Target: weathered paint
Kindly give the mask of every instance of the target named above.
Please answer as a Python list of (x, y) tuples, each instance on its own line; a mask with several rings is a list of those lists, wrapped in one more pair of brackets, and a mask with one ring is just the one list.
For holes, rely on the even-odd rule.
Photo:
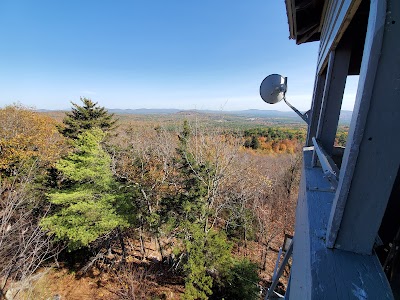
[(266, 295), (265, 300), (271, 299), (275, 292), (274, 291), (279, 281), (279, 279), (282, 275), (289, 260), (292, 254), (293, 248), (293, 240), (290, 244), (289, 248), (285, 254), (277, 272), (274, 271), (274, 277), (273, 275), (271, 286), (270, 286)]
[(355, 106), (349, 132), (348, 143), (344, 154), (338, 188), (328, 226), (327, 239), (327, 247), (334, 247), (360, 253), (371, 253), (376, 236), (396, 177), (400, 162), (398, 151), (400, 144), (399, 134), (400, 130), (400, 54), (399, 30), (400, 6), (399, 1), (388, 1), (389, 5), (386, 9), (386, 1), (372, 0), (366, 40)]
[(335, 164), (332, 159), (325, 151), (315, 138), (312, 139), (314, 146), (314, 156), (316, 152), (325, 177), (329, 180), (333, 187), (336, 189), (338, 184), (339, 170)]
[(295, 20), (296, 16), (295, 12), (294, 1), (286, 0), (285, 1), (286, 9), (289, 26), (289, 38), (291, 39), (295, 39), (295, 30), (296, 32), (295, 25)]
[[(330, 184), (323, 176), (321, 168), (311, 168), (312, 149), (305, 149), (301, 183), (297, 208), (293, 254), (293, 262), (291, 275), (289, 299), (394, 299), (391, 290), (381, 266), (376, 256), (353, 253), (337, 249), (330, 249), (325, 246), (325, 237), (328, 219), (331, 211), (334, 194), (322, 190), (329, 189)], [(308, 187), (319, 187), (316, 191)]]
[(311, 108), (311, 112), (309, 116), (309, 123), (307, 135), (306, 146), (312, 146), (312, 137), (315, 137), (318, 124), (318, 120), (321, 106), (323, 93), (324, 89), (325, 79), (325, 73), (321, 75), (316, 74), (313, 96)]
[(328, 62), (328, 58), (331, 51), (335, 49), (340, 40), (343, 35), (361, 2), (361, 0), (331, 0), (328, 4), (327, 9), (324, 16), (323, 23), (319, 53), (319, 56), (317, 66), (317, 74), (322, 74), (323, 71)]
[[(318, 123), (316, 134), (316, 137), (328, 155), (332, 155), (334, 142), (338, 124), (342, 102), (348, 71), (351, 53), (349, 43), (345, 43), (343, 46), (330, 53), (326, 79)], [(315, 162), (316, 158), (315, 156), (313, 160)]]
[[(311, 252), (309, 226), (307, 203), (307, 198), (306, 179), (305, 168), (303, 168), (301, 178), (297, 207), (296, 208), (296, 216), (295, 233), (293, 241), (294, 245), (292, 256), (293, 261), (291, 270), (290, 294), (288, 295), (288, 299), (311, 299)], [(314, 150), (308, 149), (309, 152)]]

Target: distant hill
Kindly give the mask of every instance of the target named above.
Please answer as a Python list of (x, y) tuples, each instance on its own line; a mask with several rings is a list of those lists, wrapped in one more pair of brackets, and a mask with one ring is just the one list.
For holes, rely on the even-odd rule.
[(180, 112), (182, 110), (176, 109), (150, 109), (143, 108), (139, 109), (108, 109), (109, 112), (117, 114), (135, 114), (142, 115), (151, 114), (155, 115), (160, 114), (172, 114)]
[(339, 122), (346, 125), (350, 125), (352, 114), (353, 112), (352, 111), (342, 110), (341, 113), (340, 117)]
[[(140, 109), (108, 109), (108, 111), (117, 115), (127, 115), (131, 114), (136, 115), (172, 115), (176, 114), (183, 115), (230, 115), (238, 117), (262, 119), (281, 119), (284, 121), (298, 123), (302, 123), (304, 122), (292, 111), (262, 110), (254, 109), (235, 111), (228, 111), (206, 110), (183, 110), (171, 108), (169, 109), (150, 109), (142, 108)], [(341, 113), (339, 123), (343, 125), (349, 125), (351, 120), (352, 111), (341, 110)], [(36, 111), (47, 112), (54, 112), (54, 111), (42, 109)]]

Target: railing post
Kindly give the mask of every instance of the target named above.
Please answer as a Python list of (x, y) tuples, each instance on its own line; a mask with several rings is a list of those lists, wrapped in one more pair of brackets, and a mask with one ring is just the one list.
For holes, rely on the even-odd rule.
[(293, 240), (292, 240), (288, 249), (278, 270), (278, 271), (272, 279), (272, 281), (271, 285), (268, 290), (265, 300), (268, 300), (272, 296), (281, 276), (292, 254), (293, 248)]

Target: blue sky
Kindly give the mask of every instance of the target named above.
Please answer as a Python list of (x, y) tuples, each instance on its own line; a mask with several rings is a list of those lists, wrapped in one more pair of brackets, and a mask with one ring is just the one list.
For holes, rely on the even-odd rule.
[[(289, 35), (284, 1), (254, 0), (250, 1), (224, 0), (180, 1), (176, 0), (106, 1), (71, 0), (67, 1), (41, 0), (31, 1), (1, 0), (0, 8), (0, 106), (17, 102), (38, 108), (55, 109), (65, 109), (70, 107), (69, 101), (77, 102), (81, 96), (90, 98), (109, 108), (165, 108), (235, 110), (248, 109), (268, 109), (289, 110), (283, 103), (272, 106), (263, 103), (258, 94), (259, 85), (266, 75), (277, 72), (288, 77), (288, 100), (302, 111), (310, 108), (319, 43), (296, 45), (294, 41), (287, 39)], [(356, 80), (351, 79), (345, 94), (343, 109), (352, 109), (356, 88)]]

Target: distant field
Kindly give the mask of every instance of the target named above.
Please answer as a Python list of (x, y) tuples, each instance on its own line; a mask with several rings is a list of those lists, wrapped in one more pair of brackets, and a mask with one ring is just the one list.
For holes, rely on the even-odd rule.
[[(294, 112), (289, 112), (258, 110), (232, 111), (228, 112), (220, 111), (201, 111), (187, 110), (182, 111), (175, 109), (144, 109), (132, 110), (110, 109), (109, 111), (115, 114), (122, 124), (129, 122), (161, 123), (165, 125), (172, 126), (180, 123), (185, 119), (197, 121), (204, 125), (215, 127), (238, 130), (242, 130), (260, 127), (271, 126), (281, 126), (297, 128), (306, 128), (306, 124)], [(342, 127), (350, 124), (352, 111), (342, 111), (339, 123)], [(52, 111), (40, 110), (57, 120), (61, 121), (64, 115), (65, 111)]]
[[(271, 141), (296, 140), (302, 145), (306, 136), (307, 126), (304, 121), (292, 112), (252, 110), (231, 112), (205, 111), (188, 111), (152, 109), (154, 110), (141, 109), (139, 110), (111, 110), (119, 120), (119, 130), (125, 131), (127, 128), (141, 130), (140, 128), (151, 128), (162, 127), (168, 131), (176, 132), (180, 132), (184, 119), (199, 127), (210, 129), (214, 128), (220, 131), (237, 135), (248, 139), (253, 135), (257, 137), (261, 143)], [(336, 145), (345, 146), (352, 112), (348, 111), (342, 111), (336, 138)], [(61, 122), (65, 115), (65, 111), (41, 111), (44, 113)], [(280, 133), (271, 139), (270, 134), (265, 131), (269, 128), (276, 128)], [(270, 148), (270, 146), (265, 146), (261, 148)]]

